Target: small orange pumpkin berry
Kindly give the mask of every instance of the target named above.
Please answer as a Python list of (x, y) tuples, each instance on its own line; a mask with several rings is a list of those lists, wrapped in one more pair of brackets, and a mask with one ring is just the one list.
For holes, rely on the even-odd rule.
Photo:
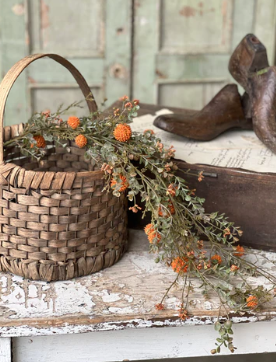
[(155, 305), (155, 309), (158, 310), (164, 310), (165, 308), (163, 304), (161, 303), (159, 303)]
[(255, 296), (251, 295), (246, 299), (247, 307), (250, 307), (248, 308), (253, 309), (258, 306), (258, 298)]
[(174, 271), (178, 273), (183, 272), (185, 272), (184, 273), (188, 271), (188, 266), (187, 264), (188, 258), (183, 259), (179, 257), (177, 257), (172, 261), (171, 266)]
[[(37, 136), (33, 136), (33, 137), (36, 142), (36, 146), (39, 148), (45, 148), (46, 146), (46, 142), (43, 136), (39, 135), (35, 135)], [(33, 146), (35, 145), (31, 144), (31, 148), (33, 148)]]
[(87, 138), (83, 135), (79, 135), (75, 138), (75, 142), (78, 147), (81, 148), (85, 147), (87, 143)]
[[(119, 175), (120, 178), (122, 182), (121, 185), (120, 189), (117, 191), (121, 192), (125, 191), (128, 187), (129, 185), (125, 176), (121, 175)], [(115, 188), (115, 187), (117, 183), (116, 179), (114, 178), (112, 178), (110, 183), (111, 187), (111, 188)]]
[(242, 257), (244, 255), (245, 251), (245, 249), (241, 246), (239, 245), (235, 248), (236, 250), (237, 251), (232, 254), (235, 255), (237, 257)]
[(155, 231), (151, 232), (148, 235), (148, 239), (150, 243), (152, 243), (156, 240), (158, 244), (160, 242), (161, 238), (161, 237), (160, 233), (159, 233)]
[(76, 129), (80, 124), (80, 120), (79, 118), (74, 116), (70, 116), (67, 121), (67, 123), (72, 129)]
[(232, 264), (230, 268), (231, 272), (234, 272), (240, 269), (239, 268), (238, 266), (233, 264), (233, 266)]
[(113, 134), (114, 134), (115, 139), (121, 142), (125, 142), (129, 140), (131, 138), (132, 132), (130, 126), (126, 124), (118, 124), (114, 130)]
[(216, 262), (217, 264), (221, 264), (222, 262), (222, 258), (218, 255), (216, 254), (212, 256), (211, 259), (211, 260)]
[[(158, 208), (158, 215), (162, 217), (166, 217), (166, 218), (170, 216), (168, 212), (160, 205)], [(175, 209), (172, 203), (169, 203), (167, 207), (169, 210), (171, 215), (174, 215), (175, 213)]]
[(154, 230), (154, 226), (151, 222), (150, 224), (147, 224), (144, 229), (144, 230), (147, 235), (153, 232)]
[(125, 105), (125, 107), (126, 109), (131, 110), (132, 106), (132, 103), (131, 102), (127, 102)]

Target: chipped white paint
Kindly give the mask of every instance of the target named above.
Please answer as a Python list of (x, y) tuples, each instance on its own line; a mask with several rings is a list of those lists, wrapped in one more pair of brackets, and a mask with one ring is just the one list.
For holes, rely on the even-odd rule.
[[(13, 342), (14, 350), (14, 362), (49, 362), (59, 362), (63, 361), (70, 362), (80, 361), (101, 362), (131, 360), (149, 360), (173, 358), (189, 357), (210, 355), (210, 350), (214, 345), (214, 341), (217, 337), (217, 333), (214, 329), (212, 325), (207, 326), (189, 326), (166, 329), (162, 328), (137, 329), (123, 330), (115, 332), (109, 331), (94, 333), (89, 333), (78, 335), (67, 335), (63, 336), (59, 335), (42, 337), (15, 338)], [(260, 353), (265, 352), (275, 352), (276, 322), (265, 322), (258, 324), (257, 328), (252, 328), (251, 324), (242, 324), (234, 325), (234, 343), (237, 348), (236, 354)], [(224, 347), (220, 353), (225, 354), (231, 353)], [(223, 357), (218, 359), (223, 361)], [(242, 357), (238, 357), (242, 361)]]
[(3, 362), (12, 362), (11, 345), (11, 338), (1, 338), (0, 341), (0, 361)]
[(206, 301), (205, 303), (204, 301), (204, 306), (206, 310), (212, 310), (213, 309), (212, 305), (213, 304), (208, 301)]
[(109, 293), (107, 290), (103, 290), (101, 294), (102, 294), (102, 298), (103, 302), (107, 303), (111, 302), (115, 302), (121, 299), (120, 294), (118, 293)]
[[(19, 277), (8, 274), (0, 274), (0, 333), (1, 337), (46, 335), (90, 332), (95, 331), (149, 328), (154, 327), (204, 325), (212, 324), (216, 318), (219, 306), (219, 301), (215, 296), (206, 301), (202, 296), (198, 281), (192, 280), (194, 290), (190, 298), (190, 307), (191, 317), (184, 323), (177, 318), (182, 290), (181, 286), (172, 289), (166, 302), (166, 311), (156, 311), (154, 305), (160, 301), (165, 290), (175, 278), (175, 273), (165, 266), (154, 262), (154, 255), (148, 253), (148, 244), (143, 231), (130, 231), (130, 250), (116, 265), (97, 274), (69, 281), (50, 283), (24, 280)], [(276, 313), (275, 300), (258, 316), (233, 317), (234, 323), (242, 323), (263, 320), (274, 320)], [(257, 258), (259, 263), (265, 268), (276, 274), (275, 268), (276, 258), (274, 253), (257, 252), (252, 258)], [(257, 280), (251, 279), (256, 284), (264, 284), (263, 277)]]

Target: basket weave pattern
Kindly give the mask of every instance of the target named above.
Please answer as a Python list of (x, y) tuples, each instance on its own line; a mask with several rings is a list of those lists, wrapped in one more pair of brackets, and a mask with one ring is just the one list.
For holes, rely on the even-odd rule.
[[(0, 166), (0, 270), (7, 271), (35, 280), (63, 280), (94, 273), (117, 262), (126, 249), (127, 241), (127, 207), (125, 194), (118, 198), (107, 192), (102, 192), (105, 182), (102, 171), (94, 170), (95, 166), (91, 161), (85, 160), (84, 156), (85, 150), (77, 148), (74, 144), (68, 143), (68, 147), (55, 147), (49, 148), (44, 159), (38, 162), (21, 155), (20, 150), (15, 147), (4, 150), (3, 156), (4, 162)], [(6, 141), (19, 135), (24, 130), (24, 125), (5, 127), (2, 131), (2, 139)]]

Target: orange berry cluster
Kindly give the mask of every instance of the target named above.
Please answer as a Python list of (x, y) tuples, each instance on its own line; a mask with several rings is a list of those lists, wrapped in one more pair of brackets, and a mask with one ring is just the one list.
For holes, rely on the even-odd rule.
[(87, 138), (83, 135), (79, 135), (75, 138), (75, 142), (78, 147), (81, 148), (85, 147), (87, 143)]
[[(39, 135), (37, 135), (33, 136), (33, 137), (36, 142), (36, 146), (39, 148), (45, 148), (46, 146), (46, 142), (43, 136)], [(31, 148), (35, 147), (33, 146), (35, 145), (31, 144)]]
[(247, 307), (250, 307), (248, 308), (253, 309), (258, 306), (258, 298), (256, 296), (250, 295), (246, 300)]
[(115, 128), (113, 133), (116, 140), (120, 141), (121, 142), (126, 142), (131, 138), (132, 132), (130, 126), (126, 124), (118, 124)]
[(236, 252), (233, 253), (233, 255), (235, 255), (237, 257), (241, 257), (243, 256), (245, 251), (243, 247), (239, 245), (236, 247)]
[(155, 241), (160, 242), (161, 238), (161, 234), (155, 230), (155, 229), (153, 224), (147, 224), (144, 230), (147, 235), (149, 242), (152, 243)]
[[(121, 192), (125, 191), (128, 187), (129, 185), (125, 176), (121, 175), (119, 175), (119, 179), (120, 178), (122, 182), (121, 181), (121, 186), (119, 190), (117, 191)], [(115, 188), (117, 184), (117, 182), (115, 178), (112, 178), (110, 183), (111, 187), (111, 188)]]
[(183, 272), (183, 273), (187, 272), (188, 268), (188, 263), (187, 265), (188, 259), (189, 258), (184, 258), (177, 257), (172, 261), (171, 266), (174, 271), (178, 273)]
[(72, 129), (76, 129), (80, 124), (80, 120), (79, 118), (74, 116), (70, 116), (67, 121), (67, 123)]
[[(162, 217), (166, 217), (166, 218), (170, 216), (168, 212), (160, 205), (158, 209), (158, 215)], [(172, 203), (170, 202), (167, 207), (170, 212), (171, 215), (174, 215), (175, 213), (175, 209)]]
[(218, 264), (221, 264), (222, 262), (222, 257), (221, 259), (220, 255), (216, 254), (212, 256), (211, 259), (213, 261)]

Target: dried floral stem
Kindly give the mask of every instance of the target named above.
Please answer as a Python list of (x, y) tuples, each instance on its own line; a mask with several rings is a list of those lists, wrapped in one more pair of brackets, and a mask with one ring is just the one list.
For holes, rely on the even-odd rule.
[[(215, 292), (220, 302), (219, 316), (223, 308), (228, 319), (230, 309), (239, 313), (250, 312), (252, 305), (264, 303), (269, 300), (276, 283), (276, 277), (242, 257), (245, 252), (242, 247), (236, 246), (242, 233), (239, 229), (224, 216), (216, 213), (206, 214), (203, 206), (204, 200), (194, 195), (179, 174), (178, 168), (173, 158), (174, 154), (173, 147), (165, 148), (160, 139), (155, 136), (152, 130), (147, 130), (142, 134), (132, 132), (129, 125), (137, 114), (139, 107), (137, 99), (131, 102), (125, 96), (121, 108), (114, 109), (113, 114), (95, 112), (88, 117), (76, 118), (70, 122), (63, 121), (60, 117), (70, 106), (53, 114), (37, 113), (29, 120), (22, 134), (6, 142), (4, 147), (18, 146), (23, 154), (39, 159), (45, 156), (48, 150), (40, 147), (36, 140), (39, 135), (50, 143), (50, 147), (57, 145), (65, 147), (68, 142), (75, 141), (78, 146), (86, 148), (86, 158), (94, 161), (105, 173), (106, 185), (103, 191), (110, 192), (119, 197), (123, 191), (133, 205), (129, 208), (135, 213), (141, 212), (141, 217), (151, 212), (151, 222), (147, 233), (150, 244), (150, 252), (156, 253), (156, 262), (162, 262), (172, 267), (177, 277), (167, 289), (161, 301), (157, 306), (158, 310), (164, 309), (163, 303), (180, 278), (184, 279), (181, 297), (180, 319), (185, 320), (188, 316), (188, 301), (192, 287), (189, 277), (196, 277), (202, 282), (202, 293), (207, 297), (209, 292)], [(218, 353), (223, 344), (234, 352), (231, 324), (229, 320), (223, 324), (216, 322), (215, 327), (220, 333), (216, 347), (211, 353)], [(273, 285), (269, 289), (251, 284), (247, 276), (263, 276)], [(205, 246), (206, 242), (202, 240), (203, 235), (208, 239), (210, 248), (208, 254)], [(237, 276), (241, 278), (241, 285), (237, 284)], [(203, 179), (203, 174), (198, 175), (199, 182)], [(80, 106), (77, 101), (73, 106)], [(251, 304), (247, 304), (250, 297)]]

